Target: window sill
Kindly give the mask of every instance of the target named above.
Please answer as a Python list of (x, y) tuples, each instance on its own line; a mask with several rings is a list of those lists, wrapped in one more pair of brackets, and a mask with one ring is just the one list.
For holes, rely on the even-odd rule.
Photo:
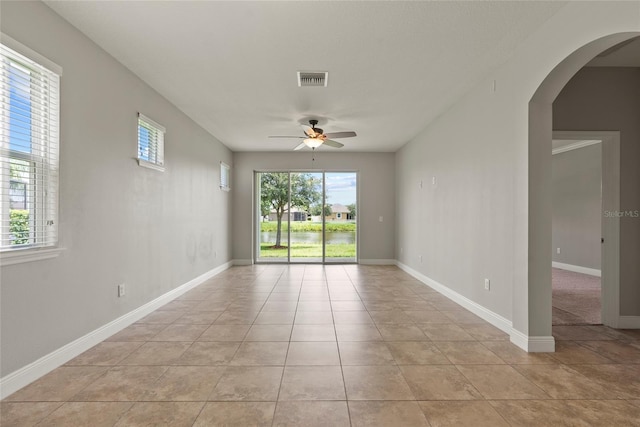
[(139, 166), (145, 167), (151, 169), (158, 170), (156, 171), (164, 172), (165, 170), (164, 166), (160, 165), (150, 162), (140, 159), (137, 159)]
[(44, 260), (58, 257), (64, 250), (64, 248), (39, 248), (35, 249), (23, 249), (10, 251), (0, 252), (0, 266), (4, 267), (5, 266), (36, 261)]

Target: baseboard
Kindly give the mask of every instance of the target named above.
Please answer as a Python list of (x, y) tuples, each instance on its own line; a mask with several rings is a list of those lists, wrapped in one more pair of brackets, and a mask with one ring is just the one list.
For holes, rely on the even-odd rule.
[(494, 326), (510, 335), (512, 330), (512, 325), (511, 321), (482, 306), (432, 279), (397, 261), (397, 266), (401, 269), (419, 280), (456, 303), (480, 317)]
[(241, 266), (252, 265), (253, 263), (254, 262), (250, 259), (234, 259), (231, 263), (235, 266)]
[(620, 329), (640, 329), (640, 316), (619, 316), (617, 328)]
[(0, 378), (0, 399), (3, 399), (72, 359), (130, 325), (214, 276), (231, 267), (233, 262), (227, 262), (205, 273), (116, 319), (29, 364), (20, 369)]
[(517, 330), (513, 329), (510, 335), (510, 341), (515, 345), (528, 352), (555, 352), (555, 338), (552, 336), (528, 336)]
[(585, 267), (568, 264), (556, 262), (552, 262), (552, 267), (556, 268), (570, 271), (589, 275), (599, 277), (601, 277), (601, 270)]
[(358, 263), (362, 265), (396, 265), (397, 263), (395, 259), (360, 259), (359, 258)]
[(528, 352), (555, 352), (555, 341), (552, 336), (546, 337), (528, 336), (513, 328), (511, 321), (503, 317), (484, 307), (443, 285), (400, 262), (395, 263), (401, 269), (443, 295), (475, 314), (481, 318), (509, 335), (511, 342), (524, 350)]

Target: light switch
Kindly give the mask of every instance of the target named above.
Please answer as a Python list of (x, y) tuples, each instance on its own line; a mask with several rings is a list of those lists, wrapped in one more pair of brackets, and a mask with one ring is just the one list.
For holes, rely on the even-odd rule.
[(379, 222), (383, 222), (383, 216), (379, 216)]

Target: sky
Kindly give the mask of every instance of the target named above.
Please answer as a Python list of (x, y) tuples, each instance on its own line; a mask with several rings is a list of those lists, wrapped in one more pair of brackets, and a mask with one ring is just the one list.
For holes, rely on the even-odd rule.
[(325, 176), (327, 201), (328, 204), (340, 204), (345, 205), (356, 203), (357, 199), (356, 194), (356, 173), (352, 172), (346, 173), (339, 173), (327, 172)]

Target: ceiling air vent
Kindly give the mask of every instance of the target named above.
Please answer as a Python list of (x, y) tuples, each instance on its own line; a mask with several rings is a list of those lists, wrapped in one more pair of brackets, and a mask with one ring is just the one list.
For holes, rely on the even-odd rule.
[(328, 79), (328, 72), (307, 72), (297, 71), (298, 82), (298, 86), (301, 87), (311, 86), (320, 87), (326, 87)]

